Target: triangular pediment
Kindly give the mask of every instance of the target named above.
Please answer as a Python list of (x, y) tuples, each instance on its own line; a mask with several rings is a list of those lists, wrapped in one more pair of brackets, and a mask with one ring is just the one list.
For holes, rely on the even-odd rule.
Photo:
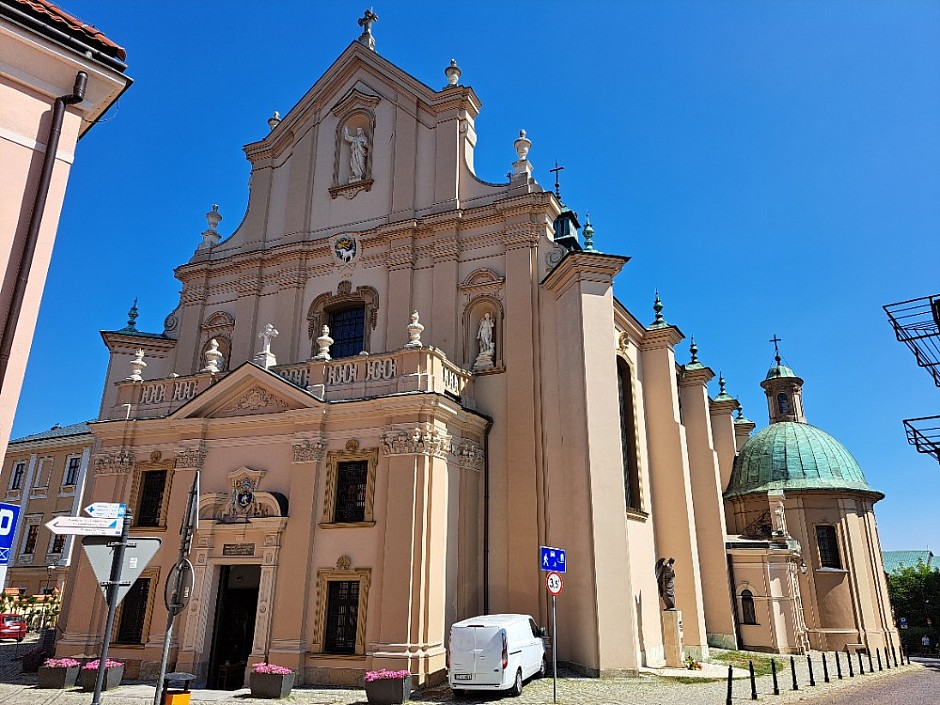
[(321, 403), (308, 393), (275, 374), (251, 363), (245, 363), (175, 411), (169, 418), (175, 419), (198, 418), (219, 418), (273, 414), (319, 406)]

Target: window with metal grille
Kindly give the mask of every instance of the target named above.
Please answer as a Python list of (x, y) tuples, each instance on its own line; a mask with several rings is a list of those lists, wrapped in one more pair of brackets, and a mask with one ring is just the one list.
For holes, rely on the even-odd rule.
[(67, 536), (63, 534), (55, 534), (52, 545), (50, 549), (50, 553), (61, 553), (64, 551), (65, 541)]
[(831, 525), (816, 525), (816, 532), (821, 567), (832, 568), (841, 569), (842, 567), (838, 545), (836, 528)]
[(359, 581), (329, 581), (328, 586), (328, 593), (326, 627), (324, 643), (324, 648), (327, 653), (348, 654), (355, 654), (358, 622), (359, 590), (360, 586)]
[(138, 509), (136, 516), (136, 526), (160, 526), (167, 472), (166, 470), (151, 470), (142, 473)]
[(338, 462), (337, 473), (336, 501), (334, 515), (334, 522), (361, 522), (365, 520), (365, 507), (368, 472), (368, 461), (351, 461), (347, 462)]
[(339, 358), (357, 355), (363, 351), (364, 318), (365, 310), (363, 306), (340, 309), (330, 314), (330, 336), (334, 341), (330, 348), (330, 355), (334, 358)]
[(757, 624), (753, 593), (749, 590), (746, 589), (741, 592), (741, 603), (742, 613), (741, 622), (744, 624)]
[(12, 490), (17, 490), (22, 488), (23, 484), (26, 467), (25, 462), (17, 462), (14, 467), (10, 488)]
[(63, 485), (67, 486), (72, 485), (76, 486), (81, 463), (81, 457), (73, 457), (68, 459)]
[(141, 578), (136, 581), (127, 594), (121, 604), (122, 609), (115, 641), (122, 644), (141, 644), (144, 630), (149, 591), (151, 582), (149, 578)]
[(23, 551), (24, 554), (33, 554), (35, 551), (39, 528), (39, 524), (33, 524), (28, 527), (25, 541)]

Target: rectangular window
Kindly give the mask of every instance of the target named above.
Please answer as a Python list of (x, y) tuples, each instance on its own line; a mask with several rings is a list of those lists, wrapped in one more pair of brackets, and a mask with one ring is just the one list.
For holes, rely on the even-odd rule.
[(816, 532), (820, 561), (820, 565), (824, 568), (830, 568), (841, 569), (842, 567), (838, 545), (836, 528), (831, 525), (816, 525)]
[(354, 461), (352, 462), (339, 462), (337, 469), (336, 503), (335, 504), (334, 521), (338, 523), (355, 522), (362, 522), (365, 518), (366, 492), (368, 473), (368, 461)]
[(67, 465), (63, 483), (64, 486), (73, 486), (77, 484), (81, 461), (81, 457), (72, 457), (67, 460)]
[(150, 578), (139, 578), (133, 585), (121, 604), (121, 613), (115, 642), (122, 644), (141, 644), (144, 630), (150, 586)]
[(65, 543), (67, 536), (64, 534), (55, 534), (52, 545), (50, 549), (50, 553), (62, 553), (64, 550)]
[(330, 334), (334, 341), (330, 348), (330, 353), (333, 358), (339, 358), (357, 355), (363, 351), (364, 318), (365, 310), (363, 306), (335, 310), (330, 316)]
[(167, 475), (167, 470), (149, 470), (141, 473), (140, 490), (135, 525), (145, 527), (154, 527), (161, 526), (162, 512)]
[(33, 488), (49, 487), (49, 479), (51, 472), (52, 459), (48, 458), (44, 458), (39, 461), (34, 477)]
[(40, 528), (38, 524), (34, 524), (29, 526), (28, 525), (27, 533), (24, 545), (23, 552), (25, 554), (33, 554), (35, 551), (39, 528)]
[(22, 489), (26, 468), (26, 462), (17, 462), (14, 466), (10, 488), (12, 490), (17, 490)]
[(328, 582), (328, 592), (326, 628), (324, 643), (324, 649), (326, 653), (349, 654), (355, 653), (357, 635), (360, 582), (353, 580), (337, 580)]

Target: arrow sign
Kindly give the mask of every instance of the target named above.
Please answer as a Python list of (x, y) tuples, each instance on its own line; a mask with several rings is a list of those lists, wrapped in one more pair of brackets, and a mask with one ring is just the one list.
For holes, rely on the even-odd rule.
[(120, 536), (122, 528), (122, 519), (108, 519), (81, 517), (57, 516), (45, 524), (54, 534), (73, 534), (89, 536)]
[(90, 517), (102, 519), (122, 519), (126, 513), (126, 505), (119, 503), (113, 503), (95, 502), (84, 508), (84, 510)]
[[(128, 542), (124, 555), (120, 577), (121, 584), (118, 588), (116, 600), (119, 604), (158, 550), (161, 544), (160, 538), (146, 538), (132, 537)], [(115, 546), (118, 542), (106, 537), (96, 536), (86, 536), (82, 541), (83, 547), (104, 595), (107, 601), (107, 586), (110, 576)]]

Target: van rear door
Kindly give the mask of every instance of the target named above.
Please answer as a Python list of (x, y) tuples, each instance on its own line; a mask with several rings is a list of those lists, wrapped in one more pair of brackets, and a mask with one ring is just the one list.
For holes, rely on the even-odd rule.
[(452, 628), (450, 642), (452, 683), (454, 687), (460, 687), (461, 682), (467, 685), (498, 685), (502, 680), (503, 630), (497, 626), (471, 625)]

